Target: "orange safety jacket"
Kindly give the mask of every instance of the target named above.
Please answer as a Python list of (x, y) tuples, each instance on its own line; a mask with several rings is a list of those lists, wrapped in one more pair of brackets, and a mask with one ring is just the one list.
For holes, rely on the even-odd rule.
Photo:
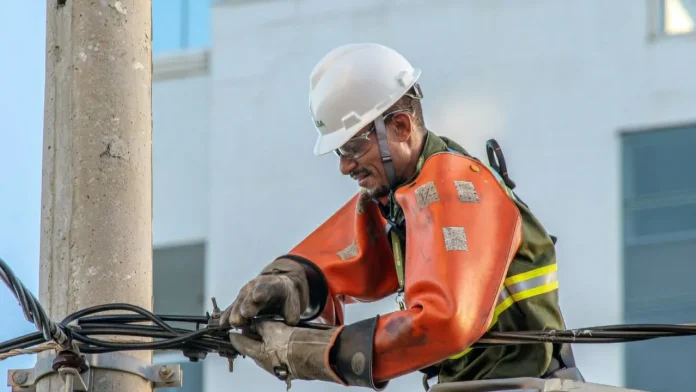
[[(355, 195), (333, 215), (283, 257), (293, 259), (304, 265), (311, 288), (311, 304), (315, 317), (328, 324), (342, 326), (331, 353), (334, 370), (346, 384), (381, 389), (393, 378), (463, 356), (471, 351), (470, 347), (498, 320), (502, 305), (512, 305), (512, 296), (502, 304), (506, 280), (511, 284), (508, 273), (523, 240), (523, 219), (521, 211), (494, 171), (468, 155), (445, 150), (428, 155), (419, 163), (420, 171), (415, 178), (395, 189), (394, 199), (402, 210), (408, 228), (405, 232), (405, 248), (392, 247), (392, 241), (399, 242), (394, 233), (385, 230), (388, 224), (377, 203), (361, 192)], [(344, 326), (344, 305), (353, 302), (377, 301), (401, 290), (404, 296), (402, 309)], [(557, 282), (548, 287), (547, 292), (557, 287)], [(429, 132), (428, 139), (439, 138)], [(563, 327), (552, 323), (550, 327)]]

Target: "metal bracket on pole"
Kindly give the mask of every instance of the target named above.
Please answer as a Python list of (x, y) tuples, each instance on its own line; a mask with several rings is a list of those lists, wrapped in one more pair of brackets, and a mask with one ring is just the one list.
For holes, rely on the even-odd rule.
[[(58, 372), (66, 385), (65, 390), (68, 391), (89, 391), (88, 384), (91, 385), (92, 378), (92, 374), (90, 371), (88, 374), (89, 378), (87, 384), (80, 374), (78, 369), (67, 367), (65, 367), (58, 370)], [(23, 388), (19, 390), (27, 390)]]
[(89, 368), (80, 374), (80, 370), (72, 367), (63, 367), (57, 370), (53, 369), (56, 356), (52, 355), (39, 359), (33, 368), (25, 369), (8, 369), (8, 384), (12, 392), (35, 392), (37, 382), (44, 377), (58, 372), (66, 383), (66, 391), (80, 391), (87, 392), (91, 391), (93, 376), (92, 369), (103, 369), (120, 371), (137, 375), (151, 382), (153, 388), (177, 388), (183, 386), (183, 374), (179, 364), (149, 364), (129, 355), (120, 353), (106, 353), (102, 354), (85, 354), (85, 360)]

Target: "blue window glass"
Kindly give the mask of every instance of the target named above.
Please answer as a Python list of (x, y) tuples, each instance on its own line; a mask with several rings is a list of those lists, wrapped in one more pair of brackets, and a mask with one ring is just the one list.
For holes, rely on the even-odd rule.
[(209, 45), (210, 37), (210, 11), (212, 0), (153, 0), (152, 4), (153, 24), (153, 53), (182, 51), (188, 49), (205, 47)]
[[(684, 126), (625, 135), (622, 139), (623, 252), (624, 284), (624, 317), (626, 323), (692, 323), (696, 318), (696, 289), (692, 276), (696, 269), (694, 258), (696, 251), (696, 173), (693, 156), (696, 149), (696, 126)], [(626, 344), (626, 386), (642, 390), (661, 392), (696, 390), (696, 379), (692, 377), (689, 362), (696, 353), (696, 341), (688, 338), (666, 338)]]

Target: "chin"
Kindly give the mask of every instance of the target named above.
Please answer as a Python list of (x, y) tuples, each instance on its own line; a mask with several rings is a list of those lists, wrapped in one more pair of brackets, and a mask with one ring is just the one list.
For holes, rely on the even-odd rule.
[(363, 188), (365, 194), (372, 198), (378, 199), (389, 195), (389, 188), (386, 186), (379, 186), (381, 187), (367, 188)]

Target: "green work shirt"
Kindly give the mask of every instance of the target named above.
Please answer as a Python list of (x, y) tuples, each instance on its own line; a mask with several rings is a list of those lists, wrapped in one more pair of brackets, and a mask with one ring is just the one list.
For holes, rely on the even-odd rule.
[[(508, 297), (504, 304), (497, 304), (496, 311), (497, 318), (488, 331), (511, 331), (561, 329), (565, 328), (558, 302), (558, 282), (556, 278), (556, 260), (554, 244), (550, 236), (524, 203), (518, 200), (509, 188), (499, 179), (500, 184), (519, 209), (522, 219), (522, 240), (507, 273), (505, 286), (507, 290)], [(546, 373), (551, 363), (554, 349), (552, 343), (539, 343), (488, 347), (469, 349), (436, 365), (435, 369), (440, 383), (458, 381), (521, 377), (541, 377)], [(465, 155), (470, 156), (462, 147), (450, 139), (428, 132), (423, 150), (419, 159), (415, 175), (402, 185), (412, 182), (419, 174), (426, 159), (433, 154), (451, 149)], [(404, 224), (404, 215), (400, 206), (396, 203), (392, 192), (386, 207), (382, 207), (382, 212), (385, 218), (395, 223), (398, 228), (407, 230)], [(405, 258), (406, 244), (402, 238), (400, 249)]]

